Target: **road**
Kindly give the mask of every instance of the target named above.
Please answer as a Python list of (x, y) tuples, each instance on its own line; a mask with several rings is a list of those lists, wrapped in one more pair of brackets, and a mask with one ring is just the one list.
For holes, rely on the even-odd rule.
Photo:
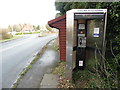
[(53, 39), (57, 37), (57, 35), (51, 35), (43, 37), (38, 37), (38, 35), (36, 34), (34, 35), (28, 35), (22, 38), (15, 40), (3, 43), (2, 44), (2, 49), (0, 49), (0, 56), (2, 56), (2, 59), (0, 59), (0, 67), (2, 67), (2, 69), (0, 69), (0, 73), (2, 73), (2, 76), (0, 75), (0, 80), (1, 78), (2, 77), (2, 81), (1, 79), (0, 81), (0, 85), (2, 85), (2, 88), (10, 88), (11, 86), (17, 78), (17, 77), (19, 74), (28, 63), (29, 61), (30, 63), (31, 58), (34, 57), (35, 53), (39, 51), (45, 44), (46, 46), (46, 43)]

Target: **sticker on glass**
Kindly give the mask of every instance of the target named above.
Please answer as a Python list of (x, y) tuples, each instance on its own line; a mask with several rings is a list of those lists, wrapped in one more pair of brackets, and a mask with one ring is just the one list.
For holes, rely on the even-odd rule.
[(79, 61), (79, 66), (83, 66), (83, 61)]
[(95, 37), (99, 37), (99, 28), (94, 28), (94, 32), (93, 36)]

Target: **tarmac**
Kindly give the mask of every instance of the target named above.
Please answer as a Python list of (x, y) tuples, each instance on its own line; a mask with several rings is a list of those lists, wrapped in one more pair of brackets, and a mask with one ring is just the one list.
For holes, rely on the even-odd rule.
[(28, 71), (19, 83), (17, 87), (18, 88), (57, 88), (59, 81), (59, 76), (55, 75), (52, 74), (52, 71), (55, 67), (59, 61), (59, 55), (57, 51), (52, 48), (52, 46), (54, 42), (54, 40), (52, 41), (48, 44), (48, 46), (46, 50), (43, 54), (42, 57), (33, 64), (31, 69), (29, 70)]

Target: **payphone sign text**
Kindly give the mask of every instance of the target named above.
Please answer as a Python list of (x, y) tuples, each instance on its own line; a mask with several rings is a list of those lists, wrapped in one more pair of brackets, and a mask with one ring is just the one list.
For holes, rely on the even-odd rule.
[(99, 37), (99, 28), (94, 28), (94, 32), (93, 37)]

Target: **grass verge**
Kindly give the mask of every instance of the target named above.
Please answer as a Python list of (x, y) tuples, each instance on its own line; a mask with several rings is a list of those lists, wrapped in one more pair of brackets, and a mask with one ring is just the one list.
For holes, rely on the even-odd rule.
[[(24, 75), (26, 74), (28, 70), (32, 68), (32, 64), (34, 64), (43, 54), (47, 48), (48, 45), (52, 40), (49, 41), (36, 55), (36, 56), (30, 63), (23, 71), (22, 73), (20, 73), (20, 75), (17, 80), (15, 81), (15, 83), (13, 84), (11, 88), (15, 89), (14, 88), (17, 88), (18, 85), (19, 83), (21, 81)], [(54, 40), (54, 39), (53, 39)]]
[(0, 42), (4, 42), (16, 39), (23, 37), (24, 36), (16, 36), (18, 35), (11, 37), (13, 38), (2, 40), (0, 40)]
[(39, 34), (41, 32), (25, 32), (27, 33), (23, 32), (25, 33), (20, 32), (18, 33), (16, 33), (16, 35), (20, 35), (27, 34)]

